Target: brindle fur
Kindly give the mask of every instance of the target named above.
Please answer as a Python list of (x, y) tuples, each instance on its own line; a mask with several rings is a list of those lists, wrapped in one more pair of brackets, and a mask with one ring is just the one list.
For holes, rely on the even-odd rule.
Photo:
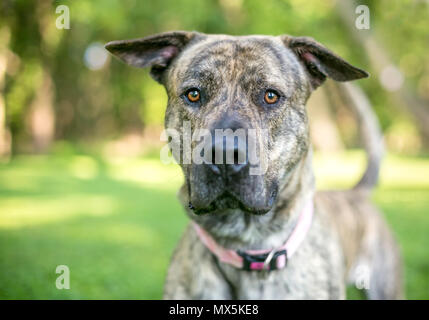
[[(395, 243), (381, 215), (370, 203), (368, 195), (375, 179), (360, 182), (358, 187), (351, 190), (315, 193), (308, 123), (305, 104), (312, 91), (328, 77), (341, 82), (366, 77), (366, 72), (352, 66), (312, 39), (287, 36), (246, 36), (208, 35), (192, 32), (170, 32), (141, 39), (111, 42), (105, 47), (127, 63), (139, 67), (149, 66), (153, 77), (165, 86), (169, 98), (165, 119), (165, 127), (182, 131), (183, 121), (190, 121), (192, 128), (245, 128), (268, 129), (269, 139), (263, 147), (269, 156), (267, 173), (251, 177), (246, 170), (233, 178), (213, 175), (201, 165), (181, 165), (185, 176), (185, 183), (178, 195), (189, 217), (203, 227), (225, 248), (245, 250), (275, 248), (283, 244), (290, 234), (305, 203), (314, 196), (315, 214), (311, 228), (302, 244), (284, 269), (267, 272), (243, 271), (218, 261), (199, 239), (191, 225), (186, 230), (173, 255), (166, 280), (164, 299), (345, 299), (345, 282), (351, 280), (356, 266), (365, 265), (370, 270), (369, 297), (376, 299), (402, 298), (399, 254)], [(260, 92), (273, 87), (282, 94), (281, 101), (274, 107), (266, 107), (260, 100)], [(184, 91), (192, 87), (202, 88), (203, 102), (197, 107), (187, 105), (182, 96)], [(198, 208), (216, 208), (211, 212), (198, 215)], [(366, 172), (367, 176), (378, 175), (378, 162), (375, 172)], [(226, 189), (231, 197), (222, 197)], [(188, 208), (190, 201), (196, 210)]]

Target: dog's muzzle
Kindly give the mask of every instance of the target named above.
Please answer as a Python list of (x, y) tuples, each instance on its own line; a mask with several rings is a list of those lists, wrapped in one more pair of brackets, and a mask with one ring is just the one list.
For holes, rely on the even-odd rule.
[[(189, 197), (189, 207), (197, 214), (217, 212), (228, 209), (239, 209), (245, 212), (258, 215), (267, 213), (271, 210), (275, 202), (277, 195), (277, 183), (272, 179), (268, 182), (264, 173), (260, 174), (252, 174), (252, 168), (255, 166), (250, 161), (248, 136), (236, 136), (232, 139), (228, 140), (224, 137), (220, 138), (214, 133), (215, 128), (212, 132), (212, 142), (210, 150), (204, 150), (205, 153), (209, 153), (211, 161), (207, 163), (197, 164), (190, 165), (187, 178)], [(228, 130), (245, 130), (232, 125), (228, 123)], [(204, 158), (208, 155), (204, 153)]]

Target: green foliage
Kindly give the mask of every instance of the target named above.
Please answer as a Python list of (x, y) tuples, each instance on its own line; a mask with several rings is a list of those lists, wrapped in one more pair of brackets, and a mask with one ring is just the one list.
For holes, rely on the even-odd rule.
[[(138, 1), (134, 0), (102, 0), (80, 1), (8, 1), (0, 15), (0, 27), (8, 29), (11, 34), (9, 49), (20, 60), (16, 71), (7, 76), (5, 92), (8, 115), (7, 121), (12, 130), (12, 137), (23, 135), (24, 139), (29, 139), (25, 116), (31, 99), (40, 82), (35, 79), (35, 68), (42, 69), (50, 74), (55, 85), (56, 138), (73, 140), (110, 138), (125, 133), (130, 129), (140, 129), (146, 125), (161, 124), (165, 105), (165, 95), (147, 75), (147, 71), (131, 68), (113, 59), (101, 70), (89, 70), (83, 63), (84, 51), (93, 42), (105, 43), (111, 40), (141, 37), (160, 32), (177, 29), (192, 30), (209, 33), (248, 34), (271, 34), (276, 35), (286, 33), (299, 36), (306, 35), (313, 37), (355, 64), (370, 71), (372, 78), (360, 82), (368, 93), (380, 118), (382, 126), (386, 130), (406, 115), (393, 106), (397, 103), (379, 84), (378, 75), (374, 73), (362, 45), (354, 41), (339, 17), (335, 0), (322, 1), (276, 0), (215, 0), (205, 1), (183, 0)], [(428, 21), (429, 13), (426, 2), (420, 1), (368, 1), (371, 11), (371, 33), (383, 41), (394, 62), (405, 75), (407, 83), (415, 93), (427, 99), (429, 84), (428, 70), (429, 62)], [(60, 3), (70, 6), (71, 30), (59, 30), (55, 28), (56, 8)]]

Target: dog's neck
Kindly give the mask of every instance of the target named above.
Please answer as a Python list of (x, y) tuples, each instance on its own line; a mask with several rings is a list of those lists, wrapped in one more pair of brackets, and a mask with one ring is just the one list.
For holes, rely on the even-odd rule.
[(196, 215), (188, 208), (188, 202), (186, 188), (185, 184), (181, 189), (179, 193), (179, 197), (186, 209), (188, 216), (195, 221), (207, 231), (221, 245), (229, 249), (252, 250), (265, 249), (280, 246), (289, 236), (292, 232), (297, 222), (299, 215), (308, 201), (311, 201), (314, 194), (315, 186), (312, 165), (312, 152), (311, 148), (300, 161), (287, 175), (279, 189), (278, 199), (272, 210), (263, 215), (255, 215), (244, 212), (238, 209), (229, 210), (223, 213)]
[(295, 209), (296, 206), (301, 207), (303, 205), (298, 202), (302, 201), (306, 201), (314, 195), (315, 187), (315, 182), (312, 164), (313, 156), (311, 147), (306, 154), (296, 166), (291, 171), (283, 181), (284, 182), (280, 185), (278, 199), (274, 207), (275, 214), (286, 215), (284, 214), (291, 216), (290, 211)]

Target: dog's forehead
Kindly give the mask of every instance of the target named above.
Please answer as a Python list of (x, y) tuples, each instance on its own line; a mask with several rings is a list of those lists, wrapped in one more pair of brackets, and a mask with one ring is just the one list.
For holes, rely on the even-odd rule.
[(212, 56), (222, 56), (230, 58), (232, 57), (236, 59), (243, 58), (264, 58), (260, 55), (263, 53), (277, 53), (285, 47), (277, 37), (252, 35), (253, 36), (240, 36), (218, 35), (207, 35), (207, 37), (195, 43), (185, 54), (190, 57), (206, 53)]
[(298, 60), (289, 49), (285, 47), (279, 37), (253, 35), (249, 36), (209, 35), (193, 44), (183, 52), (177, 60), (173, 67), (175, 76), (172, 78), (179, 79), (183, 79), (196, 77), (200, 74), (212, 71), (220, 73), (224, 76), (229, 76), (232, 81), (244, 73), (252, 74), (256, 77), (268, 74), (271, 80), (284, 82), (284, 80), (296, 81), (303, 76)]

